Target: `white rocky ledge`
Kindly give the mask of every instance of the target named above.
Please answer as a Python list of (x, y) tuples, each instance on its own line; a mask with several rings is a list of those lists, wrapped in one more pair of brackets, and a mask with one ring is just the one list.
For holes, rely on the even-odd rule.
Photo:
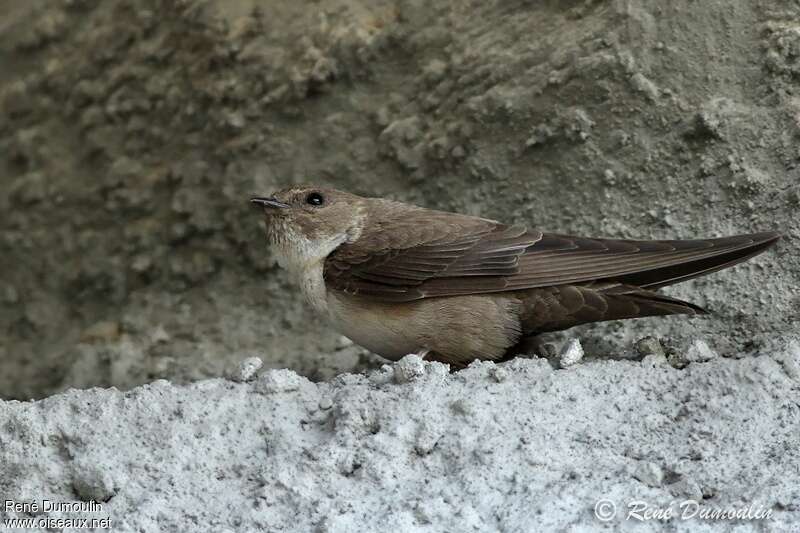
[[(769, 518), (726, 520), (673, 516), (674, 530), (785, 530), (800, 522), (798, 471), (800, 467), (800, 347), (789, 342), (783, 351), (735, 360), (718, 358), (676, 369), (657, 356), (642, 361), (594, 361), (556, 370), (545, 359), (517, 360), (499, 365), (484, 362), (452, 375), (439, 363), (426, 363), (413, 356), (368, 375), (342, 375), (327, 383), (313, 383), (288, 370), (268, 370), (247, 383), (215, 378), (183, 387), (160, 381), (125, 392), (113, 389), (72, 390), (38, 402), (0, 402), (0, 476), (3, 498), (17, 503), (99, 501), (100, 509), (69, 513), (0, 511), (1, 518), (50, 517), (110, 518), (114, 531), (518, 531), (618, 529), (639, 500), (654, 512), (692, 500), (702, 509), (770, 511)], [(661, 531), (665, 522), (652, 519), (639, 525), (638, 531)], [(617, 513), (605, 523), (594, 512), (599, 513)]]

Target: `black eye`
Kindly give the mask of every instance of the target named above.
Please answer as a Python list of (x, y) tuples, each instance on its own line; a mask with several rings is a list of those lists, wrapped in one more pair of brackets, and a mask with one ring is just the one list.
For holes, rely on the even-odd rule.
[(305, 200), (307, 204), (315, 206), (320, 206), (324, 204), (324, 198), (321, 193), (316, 192), (312, 192), (307, 195)]

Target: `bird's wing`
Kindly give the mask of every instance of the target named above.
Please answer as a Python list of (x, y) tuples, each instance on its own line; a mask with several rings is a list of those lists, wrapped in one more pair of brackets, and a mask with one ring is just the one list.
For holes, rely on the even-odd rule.
[(340, 246), (325, 260), (324, 277), (329, 287), (352, 294), (357, 294), (388, 302), (409, 301), (433, 297), (503, 292), (549, 286), (607, 280), (653, 289), (726, 267), (759, 253), (776, 241), (779, 235), (772, 232), (704, 240), (640, 241), (586, 238), (547, 233), (473, 217), (418, 208), (395, 213), (389, 208), (369, 221), (371, 232), (354, 242)]

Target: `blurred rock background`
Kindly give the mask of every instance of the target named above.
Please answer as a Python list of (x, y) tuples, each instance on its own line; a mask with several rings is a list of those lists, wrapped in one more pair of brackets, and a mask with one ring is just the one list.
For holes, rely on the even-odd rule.
[(38, 397), (69, 387), (130, 386), (160, 378), (182, 381), (217, 375), (246, 356), (260, 356), (268, 367), (289, 367), (316, 380), (381, 364), (379, 359), (345, 342), (307, 311), (271, 258), (262, 234), (260, 217), (246, 205), (249, 196), (299, 182), (312, 182), (569, 233), (632, 238), (690, 238), (779, 228), (786, 235), (778, 248), (740, 267), (667, 290), (714, 311), (712, 317), (652, 319), (579, 328), (588, 356), (628, 357), (635, 339), (654, 334), (673, 344), (702, 340), (725, 357), (749, 356), (798, 330), (798, 209), (800, 201), (800, 10), (795, 1), (507, 1), (335, 0), (321, 3), (274, 0), (0, 0), (0, 398)]

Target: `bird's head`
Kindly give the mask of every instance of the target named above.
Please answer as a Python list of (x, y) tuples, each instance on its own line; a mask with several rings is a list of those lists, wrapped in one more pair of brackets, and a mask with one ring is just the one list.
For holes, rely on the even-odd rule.
[(282, 190), (269, 197), (253, 197), (251, 203), (262, 208), (265, 216), (267, 238), (281, 266), (290, 270), (301, 269), (322, 260), (341, 244), (355, 241), (361, 233), (365, 216), (365, 198), (337, 190), (311, 186), (300, 186)]

